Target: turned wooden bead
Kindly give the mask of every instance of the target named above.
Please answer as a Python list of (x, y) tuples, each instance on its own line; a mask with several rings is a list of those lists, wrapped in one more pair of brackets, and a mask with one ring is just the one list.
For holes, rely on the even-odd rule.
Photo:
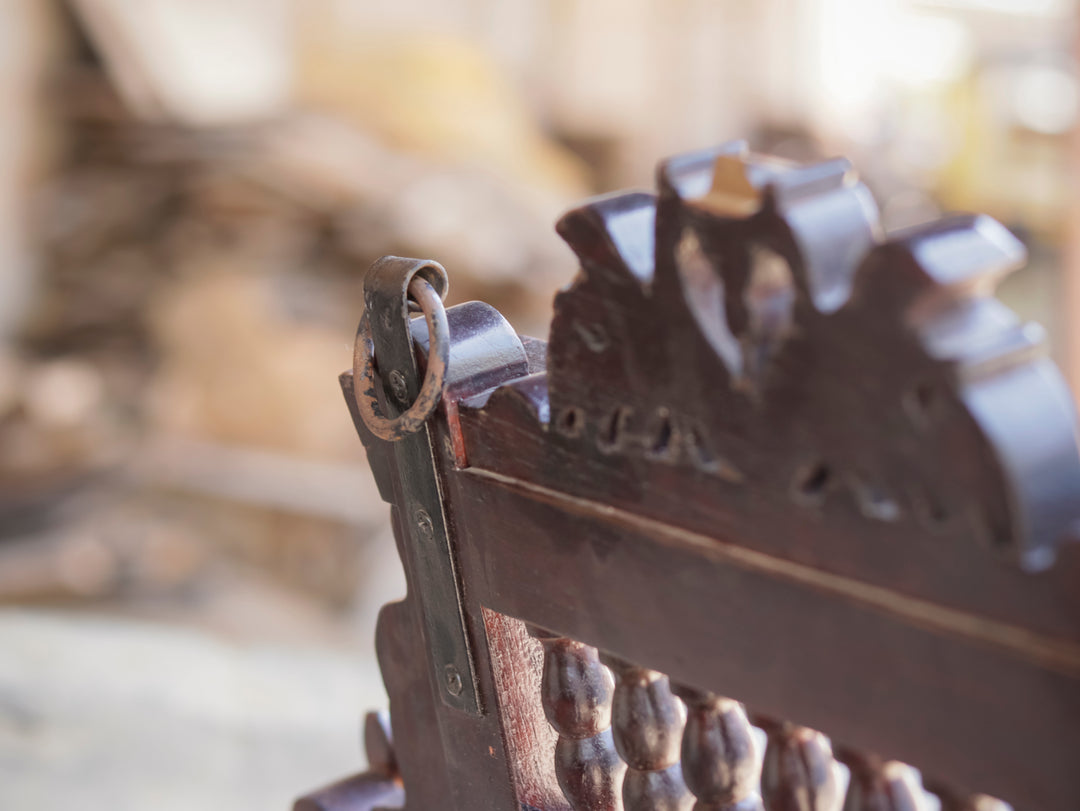
[(696, 811), (719, 811), (761, 809), (761, 801), (757, 793), (760, 775), (755, 742), (749, 721), (740, 703), (705, 692), (683, 689), (678, 692), (687, 705), (687, 719), (682, 742), (682, 764), (684, 781), (698, 799)]
[(882, 763), (872, 758), (853, 755), (843, 758), (850, 771), (851, 778), (842, 811), (927, 811), (926, 796), (913, 769), (896, 761)]
[(830, 744), (824, 735), (808, 728), (783, 725), (770, 729), (762, 769), (761, 789), (765, 807), (770, 811), (839, 811), (842, 799)]
[(684, 783), (680, 765), (676, 763), (664, 769), (652, 771), (627, 770), (623, 779), (622, 796), (625, 811), (686, 811), (691, 807), (693, 800)]
[(959, 796), (945, 792), (940, 795), (942, 811), (1013, 811), (1012, 806), (1001, 800), (984, 795)]
[(541, 686), (541, 700), (547, 720), (558, 734), (554, 756), (555, 774), (563, 794), (573, 811), (622, 811), (621, 785), (626, 766), (616, 752), (610, 728), (612, 696), (614, 691), (614, 679), (610, 671), (601, 663), (596, 649), (538, 628), (531, 628), (530, 633), (541, 641), (544, 651)]
[(631, 769), (649, 771), (661, 770), (679, 762), (684, 716), (681, 704), (671, 691), (668, 677), (653, 670), (622, 665), (613, 667), (617, 679), (612, 710), (612, 723), (616, 748)]
[(542, 703), (549, 722), (559, 735), (580, 739), (596, 735), (609, 727), (611, 720), (611, 706), (614, 683), (611, 673), (600, 662), (596, 649), (568, 639), (542, 640), (546, 652), (542, 678)]
[(616, 749), (628, 767), (623, 783), (622, 800), (627, 811), (650, 811), (654, 809), (669, 809), (673, 811), (688, 811), (694, 801), (683, 780), (679, 763), (682, 732), (685, 715), (681, 702), (672, 692), (666, 675), (607, 655), (604, 660), (614, 672), (616, 681), (612, 713), (612, 725)]
[(557, 779), (565, 797), (575, 811), (622, 811), (621, 784), (626, 767), (615, 750), (610, 730), (594, 736), (580, 739), (561, 736), (556, 743), (555, 756), (555, 768)]

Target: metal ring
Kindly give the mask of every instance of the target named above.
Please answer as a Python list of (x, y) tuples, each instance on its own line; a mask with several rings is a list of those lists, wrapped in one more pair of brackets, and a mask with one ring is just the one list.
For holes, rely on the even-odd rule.
[(408, 287), (408, 296), (418, 304), (425, 319), (430, 337), (425, 376), (416, 399), (408, 409), (393, 419), (387, 418), (380, 413), (376, 392), (376, 383), (373, 359), (373, 344), (368, 313), (366, 309), (361, 319), (354, 346), (353, 365), (355, 403), (366, 426), (375, 436), (388, 441), (396, 441), (419, 430), (432, 415), (441, 398), (449, 357), (449, 331), (447, 319), (440, 295), (428, 280), (417, 274), (412, 277)]

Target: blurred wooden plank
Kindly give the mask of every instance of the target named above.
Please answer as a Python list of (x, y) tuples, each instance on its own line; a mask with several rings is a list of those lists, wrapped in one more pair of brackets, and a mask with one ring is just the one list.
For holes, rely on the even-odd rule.
[[(1080, 319), (1075, 318), (1080, 311), (1080, 126), (1074, 125), (1070, 140), (1069, 157), (1069, 168), (1072, 178), (1071, 186), (1073, 190), (1066, 222), (1066, 239), (1062, 272), (1064, 293), (1062, 320), (1065, 346), (1064, 357), (1064, 370), (1075, 396), (1080, 397)], [(1080, 59), (1080, 27), (1074, 39), (1074, 53)]]
[(269, 118), (284, 109), (291, 94), (292, 54), (287, 0), (146, 0), (136, 4), (123, 0), (71, 0), (72, 8), (101, 57), (118, 90), (137, 117), (152, 121), (171, 121), (196, 126), (232, 124)]

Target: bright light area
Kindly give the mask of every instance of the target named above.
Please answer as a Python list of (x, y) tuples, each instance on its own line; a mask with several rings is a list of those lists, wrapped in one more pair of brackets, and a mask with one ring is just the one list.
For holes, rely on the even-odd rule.
[(1031, 17), (1054, 17), (1063, 16), (1071, 12), (1074, 8), (1073, 0), (919, 0), (919, 6), (1003, 13)]
[(887, 40), (888, 47), (882, 51), (888, 75), (896, 82), (910, 86), (926, 86), (956, 81), (969, 69), (973, 53), (970, 33), (967, 28), (955, 20), (927, 15), (906, 15), (898, 21), (897, 33)]
[(831, 129), (838, 128), (855, 138), (873, 120), (872, 109), (883, 98), (883, 90), (890, 86), (929, 90), (959, 80), (971, 66), (974, 50), (970, 31), (959, 21), (942, 16), (915, 12), (894, 0), (867, 2), (863, 0), (823, 0), (818, 21), (819, 52), (817, 82), (818, 108)]
[(1015, 94), (1015, 110), (1017, 118), (1024, 126), (1036, 132), (1048, 135), (1057, 135), (1065, 133), (1075, 124), (1080, 106), (1080, 89), (1074, 76), (1065, 70), (1053, 66), (1038, 65), (1027, 68), (1018, 78)]

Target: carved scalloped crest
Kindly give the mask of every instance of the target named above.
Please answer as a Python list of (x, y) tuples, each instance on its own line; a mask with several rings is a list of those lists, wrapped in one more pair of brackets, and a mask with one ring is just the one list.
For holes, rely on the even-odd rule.
[(602, 197), (564, 215), (557, 228), (582, 261), (579, 277), (557, 297), (548, 353), (549, 417), (557, 435), (593, 453), (669, 464), (751, 493), (782, 492), (798, 505), (858, 513), (872, 523), (917, 522), (925, 531), (959, 535), (1011, 551), (1029, 571), (1048, 567), (1080, 510), (1080, 471), (1073, 404), (1037, 327), (1022, 323), (991, 296), (999, 279), (1024, 263), (1024, 248), (1003, 226), (984, 216), (957, 216), (884, 237), (872, 197), (845, 160), (802, 166), (750, 154), (742, 143), (668, 160), (659, 170), (659, 194), (631, 193)]

